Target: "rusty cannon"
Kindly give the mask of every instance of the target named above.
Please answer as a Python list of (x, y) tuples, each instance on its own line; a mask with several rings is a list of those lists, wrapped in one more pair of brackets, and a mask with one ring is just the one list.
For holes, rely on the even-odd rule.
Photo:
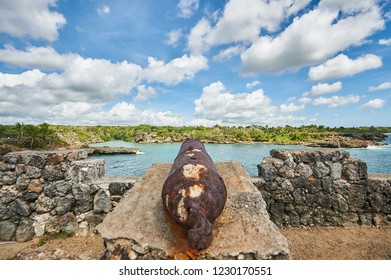
[(227, 192), (225, 184), (218, 172), (211, 158), (207, 153), (205, 147), (199, 140), (193, 139), (187, 139), (182, 144), (168, 176), (163, 186), (162, 193), (162, 199), (164, 207), (173, 220), (188, 232), (188, 242), (190, 247), (194, 249), (201, 250), (205, 249), (210, 246), (212, 239), (212, 224), (223, 210), (227, 197)]

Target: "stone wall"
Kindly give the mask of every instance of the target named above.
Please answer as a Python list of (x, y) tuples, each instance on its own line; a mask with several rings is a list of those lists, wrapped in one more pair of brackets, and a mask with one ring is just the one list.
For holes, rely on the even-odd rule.
[(268, 211), (272, 220), (279, 226), (313, 226), (336, 226), (371, 225), (379, 226), (386, 225), (391, 226), (391, 175), (376, 176), (374, 175), (368, 176), (366, 163), (359, 159), (350, 158), (350, 154), (346, 151), (340, 150), (271, 150), (270, 157), (266, 157), (258, 167), (259, 175), (254, 181), (266, 202)]
[(133, 186), (135, 178), (104, 178), (104, 160), (98, 159), (87, 159), (88, 153), (84, 150), (66, 150), (62, 151), (30, 151), (11, 153), (6, 154), (0, 164), (0, 240), (7, 241), (26, 241), (43, 234), (62, 231), (85, 235), (93, 233), (96, 225), (101, 223), (106, 213), (110, 212), (118, 202), (125, 191)]
[[(132, 177), (104, 177), (104, 160), (89, 158), (87, 150), (65, 150), (61, 151), (31, 151), (7, 153), (0, 162), (0, 241), (26, 241), (43, 234), (63, 231), (86, 236), (94, 232), (96, 225), (100, 224), (107, 213), (113, 210), (127, 190), (133, 187), (138, 178)], [(253, 180), (265, 200), (270, 217), (279, 226), (347, 226), (360, 225), (391, 226), (391, 175), (368, 175), (366, 163), (359, 159), (352, 159), (347, 151), (340, 150), (271, 150), (271, 157), (265, 158), (259, 166), (259, 177)]]

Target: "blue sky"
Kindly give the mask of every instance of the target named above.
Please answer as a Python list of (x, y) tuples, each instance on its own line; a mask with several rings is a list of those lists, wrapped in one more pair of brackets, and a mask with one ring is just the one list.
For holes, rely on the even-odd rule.
[(302, 0), (224, 0), (212, 1), (190, 0), (141, 1), (109, 0), (0, 0), (0, 123), (39, 123), (93, 125), (134, 125), (141, 124), (164, 125), (262, 125), (275, 126), (288, 124), (294, 126), (313, 124), (335, 127), (368, 126), (391, 126), (391, 34), (390, 30), (391, 10), (390, 1), (362, 0), (322, 0), (318, 1)]

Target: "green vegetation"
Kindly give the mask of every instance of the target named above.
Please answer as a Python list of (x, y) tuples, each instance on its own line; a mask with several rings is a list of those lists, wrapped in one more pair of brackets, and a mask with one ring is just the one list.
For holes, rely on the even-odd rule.
[(62, 239), (68, 238), (74, 236), (72, 235), (74, 234), (62, 231), (61, 231), (54, 233), (45, 235), (42, 237), (40, 239), (38, 243), (39, 246), (43, 246), (44, 245), (49, 241), (53, 240)]
[(58, 137), (55, 130), (48, 124), (44, 123), (37, 125), (25, 124), (21, 123), (17, 123), (14, 125), (0, 125), (0, 139), (8, 143), (16, 145), (22, 147), (33, 149), (44, 149), (59, 146), (63, 144), (61, 140)]
[(345, 128), (343, 127), (335, 128), (313, 125), (294, 127), (288, 125), (275, 127), (261, 126), (255, 126), (257, 125), (232, 127), (216, 125), (212, 127), (196, 126), (181, 126), (183, 127), (142, 125), (134, 126), (74, 126), (52, 125), (45, 123), (38, 125), (28, 125), (17, 123), (14, 125), (0, 125), (0, 138), (4, 142), (11, 143), (28, 148), (43, 149), (51, 147), (73, 145), (78, 145), (115, 140), (122, 140), (132, 142), (180, 142), (187, 138), (196, 138), (206, 142), (232, 143), (243, 142), (260, 142), (288, 144), (305, 143), (316, 141), (321, 141), (333, 135), (344, 134), (364, 134), (391, 133), (391, 127), (365, 127)]

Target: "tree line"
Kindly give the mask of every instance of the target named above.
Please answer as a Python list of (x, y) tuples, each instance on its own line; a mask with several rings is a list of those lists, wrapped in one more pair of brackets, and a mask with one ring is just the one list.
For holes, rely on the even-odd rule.
[(33, 149), (43, 149), (61, 146), (67, 146), (65, 144), (76, 140), (80, 143), (88, 144), (94, 142), (98, 142), (116, 140), (122, 140), (132, 142), (180, 142), (188, 138), (196, 138), (202, 141), (224, 143), (247, 142), (264, 142), (273, 143), (292, 144), (322, 140), (331, 135), (342, 134), (391, 133), (391, 127), (337, 127), (332, 128), (321, 125), (304, 125), (297, 127), (293, 127), (288, 125), (274, 127), (254, 125), (244, 126), (226, 126), (216, 125), (212, 127), (198, 126), (183, 126), (179, 127), (171, 126), (154, 126), (145, 124), (134, 126), (76, 126), (52, 125), (45, 123), (35, 125), (29, 124), (17, 123), (13, 125), (0, 125), (0, 138), (4, 142), (11, 142), (16, 145)]

